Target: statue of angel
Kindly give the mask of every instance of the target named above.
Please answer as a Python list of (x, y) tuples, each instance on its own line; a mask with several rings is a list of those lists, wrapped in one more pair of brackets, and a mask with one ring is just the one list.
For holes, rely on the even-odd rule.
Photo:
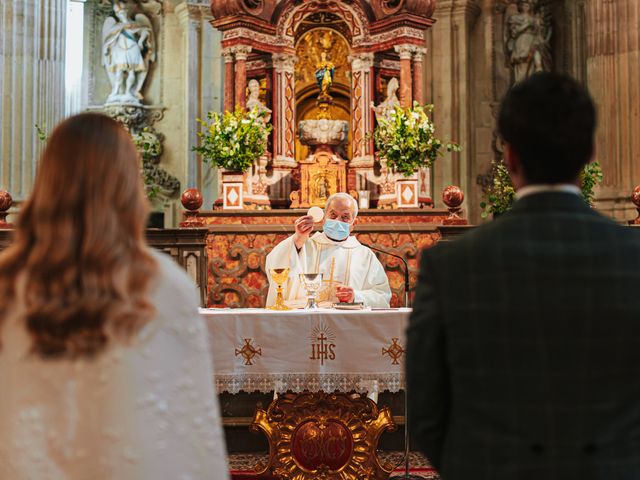
[(505, 43), (507, 52), (509, 56), (509, 62), (513, 70), (514, 82), (522, 81), (537, 72), (550, 71), (552, 67), (552, 59), (550, 47), (551, 27), (543, 9), (537, 12), (534, 11), (534, 0), (517, 0), (517, 12), (509, 14), (505, 17)]
[(371, 103), (371, 108), (375, 111), (376, 119), (387, 118), (393, 113), (395, 107), (401, 105), (397, 95), (397, 91), (399, 88), (398, 78), (394, 77), (388, 81), (387, 88), (386, 99), (377, 106), (376, 107), (373, 101)]
[(150, 62), (154, 62), (156, 57), (154, 36), (151, 22), (147, 16), (142, 13), (137, 13), (132, 20), (127, 10), (120, 1), (116, 0), (113, 5), (114, 16), (108, 16), (105, 20), (103, 26), (103, 63), (107, 71), (112, 89), (106, 103), (131, 103), (139, 105), (143, 98), (141, 91), (148, 74)]

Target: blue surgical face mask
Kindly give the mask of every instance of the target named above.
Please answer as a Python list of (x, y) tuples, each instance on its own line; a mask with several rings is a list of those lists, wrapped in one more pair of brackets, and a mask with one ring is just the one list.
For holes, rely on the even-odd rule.
[(350, 231), (350, 225), (351, 224), (336, 220), (328, 219), (324, 222), (323, 230), (327, 237), (334, 240), (340, 241), (344, 240), (349, 237)]

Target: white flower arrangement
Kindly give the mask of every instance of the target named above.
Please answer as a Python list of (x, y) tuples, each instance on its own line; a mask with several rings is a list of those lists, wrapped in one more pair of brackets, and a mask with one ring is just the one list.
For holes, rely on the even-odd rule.
[(435, 128), (429, 116), (433, 109), (433, 105), (420, 106), (416, 101), (411, 109), (396, 106), (389, 117), (379, 119), (373, 136), (376, 148), (381, 156), (386, 158), (387, 165), (406, 176), (411, 176), (418, 167), (431, 167), (437, 157), (444, 154), (442, 150), (443, 146), (448, 152), (461, 151), (461, 147), (455, 143), (444, 143), (435, 136)]
[(237, 109), (233, 112), (227, 112), (222, 115), (216, 112), (210, 112), (207, 117), (209, 122), (198, 119), (199, 123), (205, 127), (204, 131), (198, 134), (202, 140), (202, 146), (192, 148), (201, 155), (204, 162), (217, 167), (233, 171), (244, 172), (249, 169), (252, 165), (266, 150), (266, 139), (272, 127), (264, 122), (265, 113), (255, 108), (249, 111), (242, 109)]

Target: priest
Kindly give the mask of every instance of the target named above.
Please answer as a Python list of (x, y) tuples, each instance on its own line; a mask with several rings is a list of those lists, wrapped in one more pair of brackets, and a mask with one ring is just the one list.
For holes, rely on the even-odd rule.
[[(360, 303), (369, 307), (388, 307), (391, 295), (388, 279), (383, 267), (373, 252), (351, 235), (358, 212), (358, 205), (353, 197), (345, 193), (337, 193), (329, 197), (326, 203), (324, 215), (323, 232), (317, 232), (311, 237), (314, 227), (314, 218), (310, 215), (303, 216), (294, 221), (295, 233), (277, 245), (267, 257), (266, 262), (267, 275), (271, 268), (290, 267), (289, 279), (283, 287), (285, 303), (291, 306), (303, 306), (306, 298), (305, 290), (299, 279), (299, 273), (323, 273), (323, 285), (318, 300), (323, 304), (338, 302), (349, 303)], [(269, 276), (270, 284), (266, 305), (271, 306), (275, 302), (276, 286)]]

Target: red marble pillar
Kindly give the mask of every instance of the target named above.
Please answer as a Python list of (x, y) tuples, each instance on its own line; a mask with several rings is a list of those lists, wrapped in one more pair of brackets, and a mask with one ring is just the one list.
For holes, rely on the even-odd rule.
[(225, 49), (222, 53), (225, 63), (224, 95), (224, 111), (233, 111), (235, 106), (234, 104), (235, 88), (234, 60), (232, 51), (229, 49)]
[(273, 108), (274, 138), (274, 158), (273, 165), (277, 167), (295, 168), (297, 164), (294, 157), (295, 145), (295, 100), (294, 67), (297, 60), (296, 56), (288, 53), (274, 53), (272, 57), (275, 81), (273, 86), (275, 93), (275, 100)]
[(415, 46), (411, 45), (395, 45), (395, 51), (400, 55), (400, 103), (403, 108), (411, 107), (413, 98), (412, 91), (412, 83), (413, 81), (411, 73), (411, 62)]
[(424, 95), (423, 82), (423, 57), (426, 52), (426, 48), (417, 47), (413, 59), (413, 100), (417, 102), (421, 105), (425, 103)]
[(372, 71), (374, 59), (374, 53), (359, 53), (349, 57), (352, 68), (352, 139), (353, 155), (350, 163), (350, 167), (373, 167), (374, 161), (373, 152), (370, 147), (369, 137), (372, 131), (372, 116), (373, 112), (371, 107), (372, 99)]
[(237, 46), (235, 49), (235, 58), (236, 62), (235, 71), (235, 103), (243, 109), (246, 105), (246, 87), (247, 83), (246, 74), (246, 63), (248, 55), (251, 51), (252, 48), (248, 46)]

